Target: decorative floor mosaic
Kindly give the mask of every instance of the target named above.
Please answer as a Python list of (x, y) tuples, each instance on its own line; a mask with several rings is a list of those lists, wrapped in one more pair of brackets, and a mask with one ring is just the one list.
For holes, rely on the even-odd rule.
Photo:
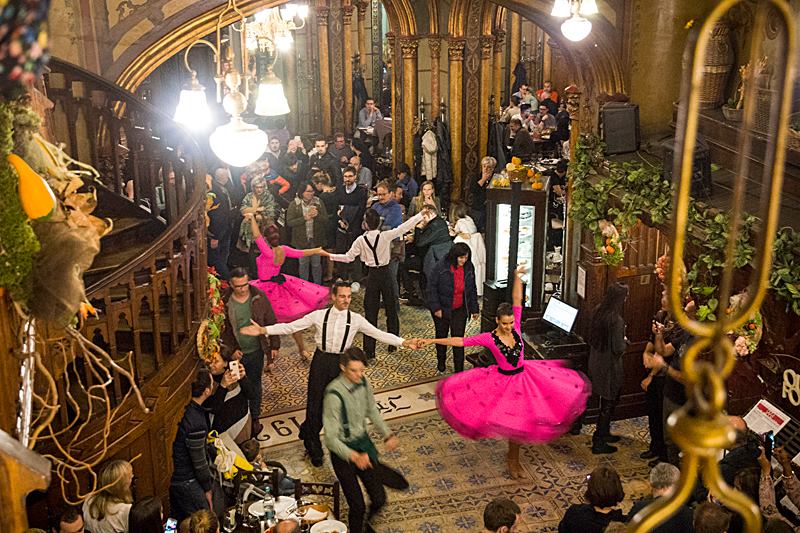
[[(626, 492), (625, 510), (629, 509), (633, 500), (646, 495), (649, 466), (638, 456), (647, 446), (646, 419), (635, 419), (613, 423), (613, 431), (623, 436), (619, 452), (606, 456), (593, 456), (589, 450), (593, 426), (586, 427), (580, 436), (567, 435), (548, 445), (523, 447), (520, 461), (529, 478), (518, 481), (511, 478), (505, 470), (506, 443), (488, 440), (469, 441), (456, 434), (435, 411), (421, 412), (411, 409), (418, 414), (387, 417), (389, 425), (400, 438), (401, 446), (395, 452), (382, 455), (385, 462), (403, 472), (412, 484), (406, 492), (388, 491), (388, 503), (374, 524), (378, 533), (444, 533), (482, 530), (482, 510), (488, 502), (497, 497), (509, 497), (519, 504), (523, 512), (522, 532), (557, 531), (558, 523), (569, 504), (581, 501), (587, 474), (601, 463), (611, 464), (620, 472)], [(286, 337), (273, 373), (264, 375), (264, 399), (262, 405), (262, 422), (280, 420), (279, 427), (293, 428), (298, 410), (304, 409), (309, 361), (303, 360), (290, 337)], [(379, 342), (376, 361), (367, 368), (367, 375), (376, 392), (408, 390), (411, 385), (434, 382), (437, 378), (435, 347), (417, 351), (402, 349), (390, 355)], [(303, 447), (292, 431), (283, 431), (264, 443), (268, 459), (282, 462), (292, 476), (308, 481), (333, 481), (333, 472), (327, 457), (324, 467), (314, 468), (305, 460)], [(427, 309), (400, 305), (401, 335), (407, 337), (433, 337), (433, 323)], [(357, 312), (363, 312), (363, 293), (354, 295), (352, 309)], [(467, 335), (478, 333), (478, 321), (468, 323)], [(310, 330), (306, 334), (307, 349), (313, 350), (313, 335)], [(343, 518), (348, 513), (343, 497)], [(452, 361), (448, 359), (448, 372), (452, 372)]]
[[(491, 440), (469, 441), (458, 435), (434, 411), (388, 421), (390, 426), (400, 439), (400, 447), (394, 452), (381, 455), (384, 461), (402, 472), (412, 484), (407, 492), (388, 491), (388, 503), (373, 525), (379, 533), (443, 533), (482, 530), (482, 510), (488, 502), (497, 497), (509, 497), (522, 508), (522, 532), (556, 532), (558, 523), (569, 504), (582, 501), (587, 473), (600, 464), (610, 464), (621, 474), (626, 496), (623, 508), (629, 511), (632, 501), (646, 495), (649, 466), (638, 455), (647, 448), (646, 419), (633, 419), (613, 423), (613, 431), (623, 436), (618, 453), (605, 456), (593, 456), (589, 450), (593, 427), (586, 427), (580, 436), (567, 435), (548, 445), (522, 447), (521, 462), (528, 478), (517, 482), (508, 475), (505, 468), (506, 443)], [(291, 475), (309, 481), (331, 482), (334, 478), (328, 457), (323, 468), (313, 468), (303, 457), (302, 443), (296, 441), (267, 449), (269, 459), (283, 462)]]
[[(305, 407), (308, 371), (310, 359), (304, 359), (297, 352), (296, 346), (291, 336), (284, 336), (282, 340), (282, 349), (271, 374), (264, 374), (263, 383), (262, 417), (288, 412)], [(388, 353), (386, 345), (377, 342), (376, 360), (369, 365), (366, 374), (375, 391), (379, 391), (404, 385), (429, 381), (437, 378), (435, 347), (431, 346), (421, 350), (412, 350), (401, 348), (396, 352)], [(434, 336), (433, 322), (429, 311), (425, 308), (400, 305), (400, 333), (404, 338), (421, 337), (430, 338)], [(363, 314), (363, 290), (353, 295), (351, 310)], [(312, 330), (307, 330), (304, 335), (307, 350), (312, 353), (315, 346)], [(479, 333), (479, 321), (475, 320), (468, 323), (466, 335)], [(385, 318), (381, 310), (378, 323), (380, 328), (385, 328)], [(448, 356), (448, 373), (453, 371), (452, 358)], [(361, 334), (355, 344), (361, 346)]]

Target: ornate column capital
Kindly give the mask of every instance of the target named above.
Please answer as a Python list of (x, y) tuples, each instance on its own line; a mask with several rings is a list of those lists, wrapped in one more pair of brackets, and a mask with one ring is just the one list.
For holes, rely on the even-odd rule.
[(331, 9), (327, 6), (321, 5), (316, 7), (316, 17), (318, 26), (328, 26), (328, 17)]
[(368, 1), (364, 1), (362, 2), (358, 2), (356, 5), (358, 11), (358, 15), (360, 20), (364, 20), (366, 15), (367, 10), (369, 6), (369, 2)]
[(464, 39), (454, 39), (450, 38), (452, 39), (448, 39), (448, 56), (450, 61), (463, 61), (464, 57), (465, 41)]
[(401, 54), (404, 59), (413, 59), (417, 57), (419, 41), (418, 38), (412, 37), (404, 37), (400, 39)]
[(352, 19), (355, 8), (352, 4), (342, 5), (342, 9), (343, 25), (352, 25)]
[(492, 55), (495, 37), (490, 35), (485, 35), (480, 37), (481, 51), (481, 59), (490, 59)]
[(440, 36), (436, 35), (429, 35), (428, 38), (428, 44), (431, 58), (439, 58), (441, 50), (441, 40)]
[(580, 103), (582, 92), (576, 85), (569, 85), (564, 91), (566, 98), (567, 110), (572, 117), (578, 117), (581, 105)]
[(495, 38), (495, 44), (498, 48), (503, 46), (505, 42), (506, 33), (504, 30), (500, 29), (496, 29), (494, 32)]

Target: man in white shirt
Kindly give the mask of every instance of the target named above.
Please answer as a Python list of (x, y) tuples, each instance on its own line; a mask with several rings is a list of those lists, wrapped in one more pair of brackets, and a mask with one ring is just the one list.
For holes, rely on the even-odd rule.
[[(364, 221), (367, 231), (356, 239), (345, 254), (333, 254), (325, 253), (331, 261), (350, 263), (358, 257), (368, 266), (368, 274), (364, 299), (364, 308), (367, 321), (373, 326), (377, 326), (378, 313), (381, 305), (381, 298), (386, 313), (387, 331), (395, 335), (399, 332), (398, 301), (397, 286), (390, 267), (392, 241), (413, 229), (429, 212), (420, 213), (393, 229), (380, 232), (381, 218), (376, 209), (370, 208), (365, 212)], [(375, 358), (375, 339), (371, 337), (364, 337), (364, 351), (369, 359)], [(428, 214), (428, 219), (433, 217)]]
[(322, 465), (323, 451), (319, 435), (322, 428), (322, 410), (325, 387), (340, 374), (339, 355), (352, 345), (357, 333), (362, 332), (384, 343), (397, 347), (402, 346), (416, 349), (418, 345), (417, 339), (405, 339), (380, 330), (371, 324), (362, 316), (349, 310), (351, 299), (350, 282), (338, 281), (333, 284), (331, 291), (332, 307), (314, 311), (293, 322), (262, 327), (255, 322), (240, 329), (241, 334), (253, 336), (264, 335), (285, 335), (301, 331), (311, 327), (315, 327), (315, 339), (317, 346), (310, 366), (308, 384), (306, 418), (300, 429), (300, 436), (313, 465), (317, 467)]

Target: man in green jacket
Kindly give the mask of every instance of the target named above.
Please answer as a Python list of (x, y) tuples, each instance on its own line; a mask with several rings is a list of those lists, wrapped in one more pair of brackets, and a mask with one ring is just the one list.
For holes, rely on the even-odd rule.
[[(398, 445), (398, 439), (389, 429), (381, 416), (376, 404), (372, 389), (364, 376), (367, 360), (363, 351), (357, 347), (350, 347), (340, 357), (341, 374), (327, 386), (323, 407), (324, 443), (331, 453), (331, 460), (333, 468), (349, 506), (349, 531), (353, 533), (374, 532), (368, 520), (381, 509), (386, 502), (385, 485), (400, 489), (408, 488), (408, 482), (397, 472), (379, 462), (376, 449), (367, 432), (366, 423), (368, 418), (383, 438), (387, 451), (393, 451)], [(368, 513), (359, 483), (360, 478), (371, 500)]]

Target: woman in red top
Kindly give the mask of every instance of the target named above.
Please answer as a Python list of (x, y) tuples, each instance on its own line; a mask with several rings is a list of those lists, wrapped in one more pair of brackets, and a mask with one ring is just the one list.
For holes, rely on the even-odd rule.
[[(470, 260), (471, 250), (466, 243), (455, 243), (446, 256), (436, 264), (427, 282), (427, 302), (434, 321), (436, 337), (441, 338), (450, 336), (459, 337), (464, 336), (468, 315), (477, 320), (479, 309), (474, 268)], [(464, 347), (453, 347), (453, 355), (454, 371), (459, 372), (464, 371)], [(447, 347), (437, 345), (437, 367), (439, 372), (445, 372)]]

